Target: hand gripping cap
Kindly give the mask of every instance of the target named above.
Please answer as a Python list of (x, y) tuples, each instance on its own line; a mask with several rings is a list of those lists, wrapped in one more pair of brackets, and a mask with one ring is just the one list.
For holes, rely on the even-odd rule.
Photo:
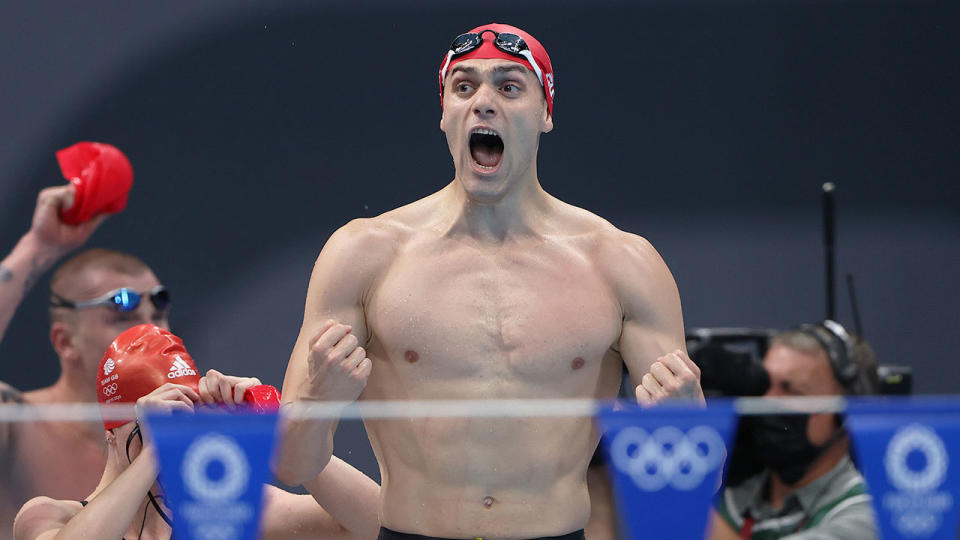
[(252, 411), (259, 413), (268, 413), (275, 412), (279, 409), (280, 403), (280, 395), (278, 391), (274, 386), (261, 384), (248, 388), (244, 394), (244, 402), (250, 406)]
[[(97, 377), (98, 400), (101, 404), (120, 403), (132, 403), (168, 382), (185, 385), (196, 390), (200, 379), (199, 372), (192, 358), (186, 350), (181, 339), (168, 331), (151, 324), (143, 324), (128, 329), (115, 339), (108, 348), (99, 366)], [(112, 429), (133, 420), (129, 419), (104, 420), (105, 429)]]
[(99, 214), (120, 212), (125, 208), (133, 181), (133, 169), (127, 157), (117, 148), (108, 144), (92, 142), (80, 142), (55, 153), (64, 177), (74, 185), (76, 191), (73, 206), (61, 211), (60, 215), (64, 223), (76, 225), (87, 221)]

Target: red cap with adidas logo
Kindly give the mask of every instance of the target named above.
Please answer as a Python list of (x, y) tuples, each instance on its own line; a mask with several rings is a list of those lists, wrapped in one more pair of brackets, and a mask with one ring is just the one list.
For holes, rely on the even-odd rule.
[[(101, 361), (97, 375), (98, 400), (101, 404), (122, 403), (132, 403), (168, 382), (185, 385), (197, 390), (200, 378), (199, 371), (180, 338), (170, 332), (152, 324), (142, 324), (126, 330), (111, 343)], [(105, 429), (113, 429), (135, 419), (104, 420)]]

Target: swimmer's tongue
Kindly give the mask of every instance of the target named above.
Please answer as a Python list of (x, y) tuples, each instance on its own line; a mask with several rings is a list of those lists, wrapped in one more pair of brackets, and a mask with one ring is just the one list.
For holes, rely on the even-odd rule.
[(475, 134), (470, 135), (470, 144), (471, 154), (474, 160), (483, 167), (494, 167), (498, 165), (502, 158), (504, 147), (502, 140), (499, 136), (487, 134)]

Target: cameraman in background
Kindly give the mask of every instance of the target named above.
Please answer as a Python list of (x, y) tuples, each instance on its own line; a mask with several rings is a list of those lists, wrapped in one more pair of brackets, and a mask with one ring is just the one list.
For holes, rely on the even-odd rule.
[[(840, 416), (833, 413), (748, 416), (741, 418), (741, 439), (751, 442), (753, 456), (762, 470), (743, 479), (730, 478), (717, 501), (712, 540), (749, 539), (760, 540), (786, 538), (793, 540), (866, 540), (878, 537), (875, 519), (864, 480), (850, 459), (850, 441)], [(879, 386), (876, 357), (868, 344), (832, 320), (805, 326), (773, 335), (763, 359), (763, 365), (769, 377), (769, 386), (763, 397), (831, 396), (875, 394)]]

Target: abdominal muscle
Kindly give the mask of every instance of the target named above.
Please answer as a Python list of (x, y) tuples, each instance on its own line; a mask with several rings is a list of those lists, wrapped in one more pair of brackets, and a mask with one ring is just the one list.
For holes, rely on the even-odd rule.
[(372, 420), (365, 422), (382, 470), (382, 524), (396, 531), (446, 537), (531, 537), (560, 535), (582, 528), (590, 515), (585, 473), (597, 439), (590, 418), (560, 419), (551, 418), (521, 419), (439, 419)]
[[(364, 422), (381, 470), (381, 523), (387, 528), (401, 532), (452, 538), (556, 536), (584, 528), (590, 513), (585, 471), (599, 439), (591, 417), (541, 417), (537, 418), (433, 418), (369, 419)], [(421, 399), (452, 399), (555, 398), (559, 395), (587, 398), (614, 398), (619, 387), (621, 359), (611, 352), (583, 368), (584, 379), (537, 381), (522, 378), (442, 377), (434, 370), (431, 376), (411, 378), (399, 376), (396, 365), (374, 360), (380, 369), (379, 377), (372, 377), (362, 397), (366, 400), (398, 400), (414, 395)]]

